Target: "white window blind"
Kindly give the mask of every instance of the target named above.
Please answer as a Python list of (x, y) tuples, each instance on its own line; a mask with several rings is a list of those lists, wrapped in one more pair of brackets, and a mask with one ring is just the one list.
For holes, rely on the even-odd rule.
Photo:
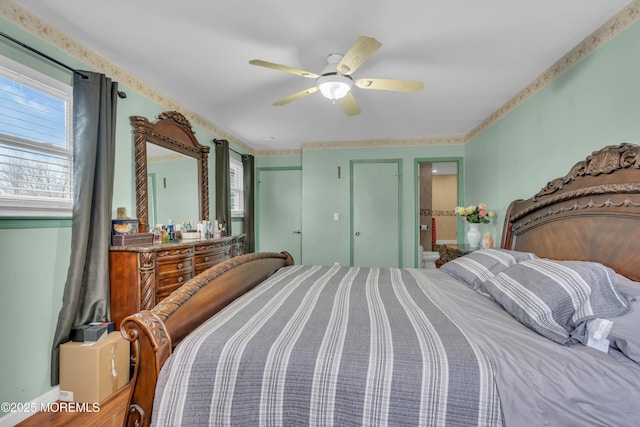
[(73, 202), (71, 126), (71, 113), (72, 87), (0, 56), (0, 214), (5, 215), (30, 216), (47, 215), (70, 216)]
[(243, 168), (242, 163), (234, 159), (230, 159), (230, 180), (231, 202), (231, 215), (236, 217), (240, 216), (244, 216), (244, 197), (243, 174)]

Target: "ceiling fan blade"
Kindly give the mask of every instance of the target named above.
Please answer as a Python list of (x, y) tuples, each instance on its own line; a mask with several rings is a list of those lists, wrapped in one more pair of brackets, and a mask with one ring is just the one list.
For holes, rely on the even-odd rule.
[(417, 81), (399, 80), (391, 79), (369, 78), (361, 78), (356, 81), (355, 84), (358, 88), (366, 89), (394, 91), (407, 92), (420, 92), (424, 87), (424, 83)]
[(289, 103), (299, 99), (305, 96), (313, 94), (319, 90), (317, 86), (316, 86), (301, 91), (286, 97), (280, 100), (273, 103), (274, 106), (282, 106)]
[(350, 75), (366, 61), (382, 44), (374, 38), (365, 36), (360, 36), (344, 55), (342, 59), (338, 64), (337, 71), (345, 75)]
[(251, 64), (264, 67), (286, 72), (303, 77), (316, 79), (319, 75), (308, 71), (295, 68), (265, 61), (255, 59), (248, 62)]
[(359, 114), (361, 110), (357, 102), (350, 91), (343, 98), (339, 99), (341, 105), (347, 114), (349, 116), (353, 116)]

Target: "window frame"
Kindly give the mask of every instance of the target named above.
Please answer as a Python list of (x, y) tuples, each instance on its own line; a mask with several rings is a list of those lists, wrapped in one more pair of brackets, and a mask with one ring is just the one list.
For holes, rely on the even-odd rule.
[(5, 56), (0, 55), (0, 75), (30, 88), (60, 99), (66, 104), (65, 119), (65, 147), (54, 147), (28, 139), (23, 139), (7, 135), (1, 137), (3, 144), (10, 147), (23, 148), (27, 147), (43, 155), (51, 155), (55, 154), (67, 160), (69, 167), (70, 188), (68, 201), (60, 200), (45, 200), (34, 198), (24, 198), (0, 197), (0, 217), (72, 217), (74, 196), (73, 179), (73, 147), (72, 134), (73, 88), (71, 84), (62, 82)]
[[(230, 178), (230, 193), (236, 195), (238, 201), (238, 205), (239, 209), (234, 209), (233, 202), (231, 204), (231, 217), (244, 217), (244, 187), (243, 166), (242, 162), (232, 158), (230, 158)], [(236, 176), (236, 180), (232, 180), (231, 171), (236, 170), (235, 174)]]

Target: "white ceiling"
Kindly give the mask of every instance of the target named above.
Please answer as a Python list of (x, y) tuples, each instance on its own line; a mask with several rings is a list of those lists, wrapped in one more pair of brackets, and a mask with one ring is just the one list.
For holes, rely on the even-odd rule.
[[(196, 113), (234, 137), (257, 150), (297, 149), (305, 142), (424, 138), (462, 136), (473, 129), (585, 38), (631, 2), (627, 0), (401, 0), (372, 2), (364, 0), (311, 2), (299, 0), (243, 1), (233, 0), (135, 0), (13, 0), (17, 4)], [(383, 44), (354, 74), (354, 78), (373, 77), (424, 81), (424, 90), (418, 94), (352, 89), (363, 113), (349, 118), (342, 109), (317, 93), (279, 108), (271, 103), (315, 84), (313, 80), (249, 64), (250, 59), (260, 59), (319, 73), (329, 53), (344, 53), (361, 34), (374, 37)]]

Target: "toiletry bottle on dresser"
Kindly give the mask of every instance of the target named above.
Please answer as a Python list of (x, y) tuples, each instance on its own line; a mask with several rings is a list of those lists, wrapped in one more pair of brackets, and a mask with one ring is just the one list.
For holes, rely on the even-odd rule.
[(154, 244), (158, 243), (162, 243), (162, 234), (161, 230), (157, 227), (153, 229), (153, 242)]

